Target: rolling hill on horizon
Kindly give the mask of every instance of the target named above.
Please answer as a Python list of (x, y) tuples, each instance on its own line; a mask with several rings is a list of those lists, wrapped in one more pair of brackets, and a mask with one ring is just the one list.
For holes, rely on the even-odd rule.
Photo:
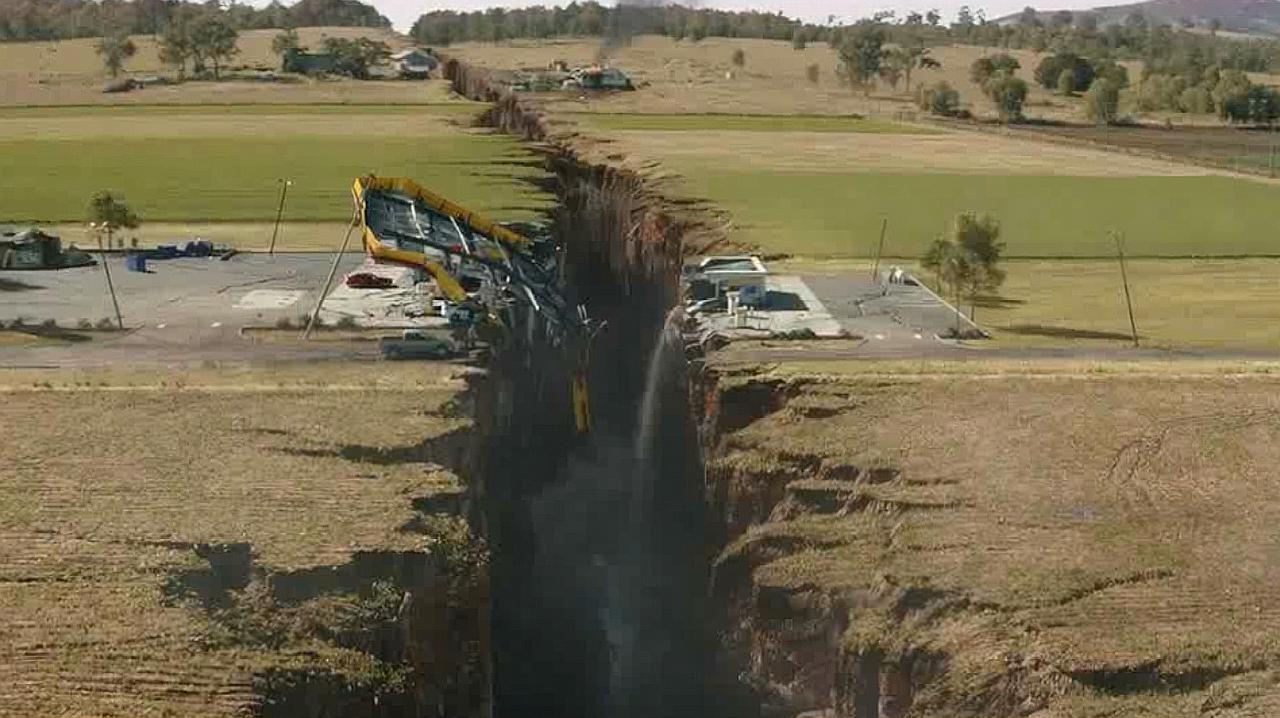
[[(1138, 3), (1102, 6), (1083, 11), (1074, 11), (1075, 16), (1087, 13), (1097, 16), (1099, 25), (1122, 23), (1135, 12), (1140, 13), (1149, 21), (1192, 27), (1209, 28), (1214, 20), (1221, 22), (1221, 29), (1236, 32), (1251, 33), (1280, 34), (1280, 0), (1146, 0)], [(1047, 23), (1056, 11), (1037, 8), (1037, 16)], [(1022, 17), (1020, 13), (999, 18), (997, 22), (1008, 24), (1017, 22)]]

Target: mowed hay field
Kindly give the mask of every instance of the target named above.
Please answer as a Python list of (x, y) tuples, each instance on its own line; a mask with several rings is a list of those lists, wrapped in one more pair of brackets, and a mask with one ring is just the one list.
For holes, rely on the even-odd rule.
[(512, 138), (466, 127), (481, 106), (468, 103), (460, 113), (456, 105), (354, 106), (296, 105), (278, 108), (248, 105), (170, 108), (46, 108), (0, 112), (0, 151), (9, 165), (0, 180), (0, 221), (53, 223), (82, 221), (90, 194), (106, 188), (121, 195), (148, 222), (271, 221), (276, 213), (280, 178), (291, 179), (285, 217), (291, 221), (345, 220), (351, 216), (350, 183), (364, 174), (411, 177), (458, 202), (501, 219), (528, 219), (549, 204), (550, 198), (527, 182), (540, 174), (541, 162)]
[(776, 606), (831, 606), (804, 598), (847, 596), (857, 616), (843, 637), (846, 651), (877, 650), (891, 663), (922, 656), (940, 671), (914, 698), (912, 715), (953, 715), (958, 704), (976, 715), (1001, 715), (1029, 708), (1044, 716), (1275, 716), (1280, 697), (1274, 671), (1280, 663), (1280, 611), (1272, 598), (1280, 545), (1270, 527), (1280, 519), (1275, 471), (1280, 443), (1280, 385), (1272, 375), (1181, 375), (1160, 365), (1111, 376), (1059, 369), (1042, 376), (950, 367), (941, 374), (922, 366), (863, 377), (868, 368), (784, 367), (785, 375), (765, 374), (760, 379), (787, 381), (779, 410), (726, 437), (726, 451), (710, 468), (712, 475), (741, 478), (738, 487), (783, 499), (768, 522), (745, 533), (719, 560), (730, 576), (751, 570), (753, 595), (779, 596)]
[[(359, 632), (371, 586), (350, 584), (346, 567), (368, 553), (426, 557), (429, 536), (405, 527), (418, 516), (412, 502), (459, 491), (447, 450), (434, 448), (468, 423), (443, 417), (439, 409), (463, 389), (446, 366), (381, 367), (372, 379), (366, 366), (326, 365), (184, 371), (0, 372), (0, 419), (9, 430), (0, 446), (0, 670), (0, 716), (225, 716), (256, 713), (271, 693), (267, 673), (283, 671), (305, 689), (308, 674), (372, 692), (387, 670), (354, 642), (344, 649), (331, 639), (337, 629)], [(375, 569), (361, 579), (386, 581), (398, 590), (398, 575)], [(306, 584), (312, 573), (330, 578)]]

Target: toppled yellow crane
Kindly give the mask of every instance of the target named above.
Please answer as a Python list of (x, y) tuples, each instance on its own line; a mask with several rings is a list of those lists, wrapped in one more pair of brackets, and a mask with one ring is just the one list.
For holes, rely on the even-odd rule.
[(359, 214), (362, 242), (368, 255), (378, 261), (420, 268), (429, 273), (451, 308), (451, 322), (477, 322), (500, 330), (505, 337), (520, 329), (558, 348), (572, 368), (571, 392), (575, 423), (579, 432), (588, 432), (592, 424), (586, 376), (591, 341), (601, 325), (588, 317), (584, 306), (571, 304), (560, 290), (553, 252), (539, 251), (538, 243), (434, 193), (410, 179), (368, 176), (357, 179), (352, 189)]

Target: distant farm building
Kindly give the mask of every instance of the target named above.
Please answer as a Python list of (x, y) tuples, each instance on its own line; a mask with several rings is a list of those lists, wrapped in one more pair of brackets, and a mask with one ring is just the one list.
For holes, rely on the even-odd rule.
[(336, 58), (331, 53), (312, 53), (294, 48), (287, 51), (283, 56), (282, 71), (303, 74), (319, 74), (332, 73), (336, 65)]
[(629, 76), (621, 70), (614, 68), (589, 67), (576, 70), (571, 74), (571, 79), (584, 89), (589, 90), (603, 90), (624, 91), (635, 90), (634, 86)]
[(0, 269), (41, 269), (80, 266), (92, 263), (92, 258), (87, 254), (73, 247), (64, 252), (60, 238), (46, 233), (37, 228), (0, 228)]
[(429, 52), (414, 48), (394, 53), (390, 58), (398, 70), (400, 76), (411, 79), (425, 79), (439, 66), (439, 61)]

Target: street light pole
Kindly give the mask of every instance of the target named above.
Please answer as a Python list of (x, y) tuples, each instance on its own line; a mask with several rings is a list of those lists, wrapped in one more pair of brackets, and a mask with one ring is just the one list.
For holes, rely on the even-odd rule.
[(281, 178), (277, 180), (281, 185), (281, 190), (279, 200), (278, 208), (269, 249), (269, 255), (273, 256), (286, 199), (288, 187), (292, 184), (291, 180)]

